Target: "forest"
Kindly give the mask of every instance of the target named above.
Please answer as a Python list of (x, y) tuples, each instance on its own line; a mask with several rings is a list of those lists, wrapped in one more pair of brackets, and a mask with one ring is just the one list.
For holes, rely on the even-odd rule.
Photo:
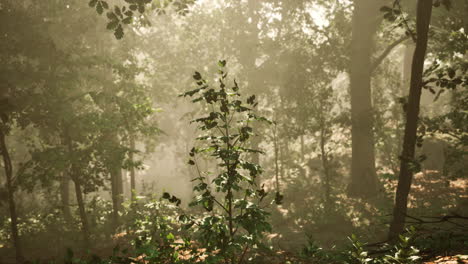
[(0, 0), (0, 264), (219, 264), (329, 264), (468, 263), (468, 0), (40, 0)]

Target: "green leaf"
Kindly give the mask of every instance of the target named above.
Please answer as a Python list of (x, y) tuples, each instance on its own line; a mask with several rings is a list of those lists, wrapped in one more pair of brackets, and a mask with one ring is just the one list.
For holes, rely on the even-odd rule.
[(255, 95), (250, 96), (247, 100), (247, 103), (253, 105), (255, 102)]
[(195, 74), (193, 76), (194, 79), (197, 80), (201, 80), (202, 78), (201, 74), (199, 72), (195, 72)]
[(171, 233), (169, 233), (166, 237), (166, 239), (170, 240), (174, 240), (175, 238), (175, 236)]
[(446, 71), (448, 72), (448, 76), (452, 79), (454, 78), (456, 73), (454, 69), (452, 68), (450, 68)]
[(102, 5), (103, 8), (108, 9), (109, 7), (107, 2), (105, 1), (100, 1)]
[(275, 203), (278, 205), (282, 204), (282, 201), (283, 199), (285, 197), (278, 192), (276, 192), (275, 197)]
[(114, 9), (115, 14), (119, 17), (122, 18), (123, 16), (121, 10), (118, 6), (115, 6)]
[(218, 66), (223, 67), (227, 66), (226, 65), (226, 60), (221, 60), (218, 62)]
[(138, 10), (140, 13), (144, 13), (145, 11), (145, 5), (144, 4), (140, 4), (139, 6), (138, 4)]
[(129, 17), (132, 17), (133, 16), (133, 12), (130, 10), (128, 10), (124, 12), (124, 16), (125, 15)]
[(106, 14), (108, 19), (110, 20), (114, 20), (118, 21), (119, 20), (117, 16), (116, 16), (114, 12), (107, 12), (107, 14)]
[(95, 7), (98, 1), (96, 0), (92, 0), (89, 2), (89, 6), (91, 7)]
[(99, 15), (101, 15), (103, 13), (104, 9), (101, 2), (98, 2), (96, 6), (96, 10)]
[(106, 27), (108, 30), (112, 30), (116, 29), (117, 25), (118, 27), (119, 22), (117, 21), (112, 21), (108, 23)]
[(380, 11), (383, 12), (387, 13), (388, 12), (392, 12), (393, 9), (392, 8), (387, 6), (384, 6), (380, 8)]
[(132, 17), (130, 16), (128, 17), (126, 17), (126, 18), (122, 20), (122, 23), (126, 24), (130, 24), (132, 21)]
[(124, 35), (124, 33), (123, 28), (121, 24), (119, 24), (116, 29), (115, 28), (114, 34), (117, 40), (118, 39), (122, 39)]
[(195, 147), (191, 147), (193, 148), (191, 149), (189, 155), (192, 157), (194, 157), (196, 152), (197, 152), (197, 149)]

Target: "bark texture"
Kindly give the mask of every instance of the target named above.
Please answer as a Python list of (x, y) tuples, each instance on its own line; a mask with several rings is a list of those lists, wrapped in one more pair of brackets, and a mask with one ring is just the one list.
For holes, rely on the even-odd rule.
[(89, 247), (90, 243), (90, 235), (89, 226), (86, 213), (85, 210), (85, 205), (80, 181), (77, 177), (73, 177), (75, 188), (76, 197), (79, 209), (79, 213), (82, 226), (83, 238), (85, 246), (85, 247)]
[(6, 144), (5, 133), (0, 123), (0, 149), (3, 159), (4, 166), (6, 178), (7, 192), (8, 202), (11, 221), (11, 231), (12, 241), (15, 248), (16, 260), (17, 263), (23, 263), (24, 260), (22, 252), (22, 248), (18, 230), (18, 220), (15, 201), (14, 196), (13, 171), (12, 164), (7, 146)]
[(111, 180), (112, 201), (113, 205), (113, 228), (114, 230), (118, 227), (119, 223), (119, 214), (122, 210), (123, 196), (123, 186), (122, 171), (119, 165), (118, 167), (114, 168), (110, 168), (111, 172), (110, 174)]
[(69, 223), (70, 223), (72, 219), (71, 215), (70, 206), (70, 180), (67, 174), (63, 173), (61, 177), (60, 184), (60, 193), (62, 210), (64, 215), (65, 220)]
[(72, 139), (71, 139), (67, 129), (65, 132), (65, 141), (68, 149), (68, 153), (71, 164), (69, 173), (75, 187), (75, 193), (78, 205), (79, 213), (83, 235), (83, 239), (85, 247), (89, 247), (90, 243), (90, 236), (89, 225), (85, 209), (85, 203), (82, 190), (81, 181), (79, 175), (80, 174), (79, 170), (79, 166), (76, 160), (73, 156), (74, 151)]
[(377, 194), (377, 180), (375, 168), (375, 156), (373, 126), (373, 115), (371, 93), (371, 78), (372, 66), (371, 57), (373, 49), (373, 37), (381, 20), (380, 7), (384, 5), (384, 1), (372, 0), (355, 0), (353, 13), (351, 51), (349, 72), (350, 80), (351, 106), (352, 136), (352, 151), (351, 174), (351, 181), (348, 187), (348, 195), (355, 197), (371, 197)]
[(408, 196), (410, 191), (413, 174), (412, 164), (414, 164), (415, 148), (417, 133), (417, 129), (420, 106), (420, 102), (422, 87), (422, 79), (424, 67), (424, 63), (427, 46), (429, 26), (432, 12), (432, 0), (418, 0), (417, 7), (416, 29), (417, 39), (412, 63), (410, 87), (406, 116), (406, 121), (404, 134), (403, 147), (401, 157), (400, 170), (394, 208), (392, 221), (390, 226), (389, 235), (389, 239), (393, 240), (404, 230), (405, 220), (407, 209)]
[[(136, 201), (136, 175), (135, 168), (132, 166), (130, 169), (130, 191), (131, 201), (134, 202)], [(133, 150), (135, 150), (135, 140), (133, 135), (131, 136), (130, 137), (130, 148)], [(133, 152), (130, 152), (129, 157), (131, 162), (134, 162), (134, 156)]]

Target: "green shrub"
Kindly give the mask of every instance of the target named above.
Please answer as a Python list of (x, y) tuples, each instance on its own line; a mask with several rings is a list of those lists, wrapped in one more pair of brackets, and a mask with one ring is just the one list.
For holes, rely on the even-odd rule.
[[(261, 153), (259, 150), (248, 148), (248, 142), (254, 134), (251, 122), (258, 121), (270, 123), (267, 119), (256, 115), (253, 110), (257, 104), (255, 96), (251, 96), (244, 100), (239, 92), (239, 86), (235, 80), (230, 88), (227, 84), (227, 73), (225, 69), (226, 61), (219, 61), (219, 70), (218, 87), (214, 88), (197, 71), (193, 76), (198, 87), (181, 95), (192, 97), (192, 102), (200, 104), (210, 112), (205, 116), (194, 120), (204, 134), (197, 138), (200, 145), (191, 149), (189, 164), (195, 166), (200, 175), (193, 180), (198, 182), (194, 189), (196, 196), (189, 206), (203, 208), (205, 212), (201, 218), (191, 217), (182, 214), (180, 218), (186, 225), (194, 229), (201, 244), (211, 253), (205, 263), (242, 263), (248, 251), (260, 245), (263, 233), (272, 230), (268, 220), (269, 213), (260, 204), (268, 194), (264, 189), (256, 185), (256, 179), (262, 172), (262, 167), (247, 160), (248, 154)], [(219, 173), (212, 175), (200, 171), (196, 160), (202, 154), (206, 154), (215, 159), (218, 165)], [(277, 194), (275, 199), (280, 203), (281, 195)], [(212, 181), (207, 180), (211, 175)]]

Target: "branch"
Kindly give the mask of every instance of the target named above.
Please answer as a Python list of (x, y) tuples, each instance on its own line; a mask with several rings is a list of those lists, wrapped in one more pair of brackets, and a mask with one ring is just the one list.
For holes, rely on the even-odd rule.
[(374, 71), (382, 62), (389, 54), (394, 48), (409, 38), (409, 36), (405, 35), (400, 38), (396, 40), (392, 43), (383, 51), (381, 55), (377, 57), (373, 63), (372, 62), (370, 72), (373, 73)]
[[(454, 213), (450, 214), (452, 215), (447, 215), (440, 217), (423, 216), (420, 218), (414, 217), (407, 214), (406, 213), (406, 217), (407, 217), (416, 221), (417, 222), (413, 222), (413, 224), (430, 224), (447, 222), (462, 228), (467, 228), (467, 227), (458, 223), (450, 221), (452, 220), (450, 219), (459, 219), (468, 220), (468, 216), (462, 216), (458, 214)], [(435, 220), (425, 220), (421, 218), (433, 219)]]
[[(404, 16), (402, 15), (402, 18), (405, 28), (406, 26), (407, 34), (410, 36), (414, 43), (416, 43), (417, 37), (415, 33), (413, 32), (409, 26), (408, 22)], [(400, 0), (395, 0), (394, 5), (395, 6), (397, 6), (400, 13), (400, 14), (403, 14), (403, 11), (400, 2)]]
[(242, 263), (246, 253), (248, 249), (248, 248), (247, 244), (244, 248), (243, 252), (240, 258), (238, 263), (241, 264)]
[(227, 208), (223, 205), (213, 196), (213, 201), (217, 203), (221, 208), (225, 210), (226, 214), (227, 213), (229, 212)]

